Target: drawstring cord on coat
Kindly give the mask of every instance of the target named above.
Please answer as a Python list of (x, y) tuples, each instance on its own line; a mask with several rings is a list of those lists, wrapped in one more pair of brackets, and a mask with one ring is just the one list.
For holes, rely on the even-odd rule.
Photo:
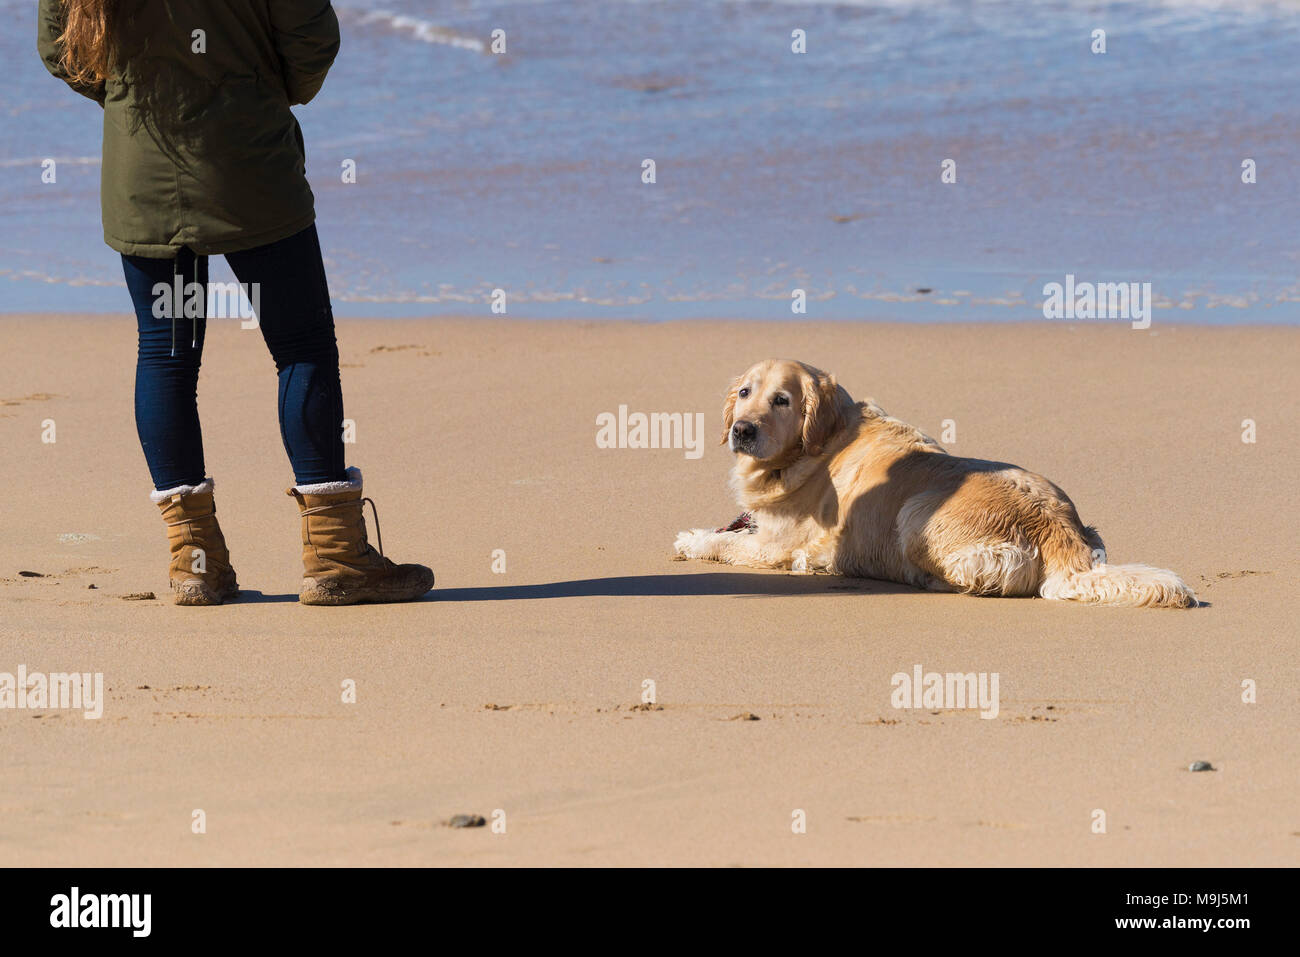
[[(176, 314), (181, 304), (174, 297), (171, 306), (171, 358), (176, 356), (175, 340), (176, 332)], [(173, 293), (175, 285), (175, 278), (177, 274), (177, 268), (179, 265), (179, 253), (176, 261), (174, 261), (173, 274)]]
[[(181, 300), (172, 302), (171, 333), (171, 358), (176, 356), (175, 342), (176, 338), (176, 314), (183, 308), (184, 290), (182, 286)], [(197, 315), (192, 318), (192, 349), (197, 349)], [(198, 286), (199, 278), (199, 264), (197, 255), (194, 256), (194, 283)], [(178, 273), (176, 267), (180, 266), (180, 256), (178, 252), (173, 272), (174, 278)], [(206, 312), (206, 290), (203, 290), (204, 297), (203, 308)]]

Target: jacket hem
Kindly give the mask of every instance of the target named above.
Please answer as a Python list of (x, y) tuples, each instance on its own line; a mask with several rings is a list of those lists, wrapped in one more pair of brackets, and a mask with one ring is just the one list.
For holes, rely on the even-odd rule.
[(161, 243), (135, 242), (115, 237), (105, 230), (104, 241), (111, 248), (121, 254), (148, 258), (175, 259), (181, 248), (187, 248), (199, 256), (221, 255), (249, 250), (288, 238), (310, 227), (316, 220), (314, 208), (308, 215), (285, 225), (253, 234), (242, 233), (231, 238), (209, 242), (201, 241)]

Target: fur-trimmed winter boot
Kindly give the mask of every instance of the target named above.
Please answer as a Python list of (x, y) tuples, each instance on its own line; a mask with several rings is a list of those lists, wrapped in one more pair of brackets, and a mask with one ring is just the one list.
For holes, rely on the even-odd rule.
[[(420, 597), (434, 586), (434, 574), (429, 568), (416, 564), (396, 564), (383, 556), (377, 513), (373, 501), (362, 497), (362, 477), (359, 469), (348, 468), (348, 481), (293, 486), (285, 491), (298, 501), (302, 522), (304, 576), (300, 592), (300, 603), (314, 605), (343, 605), (408, 601)], [(368, 544), (363, 508), (368, 500), (374, 510), (379, 550)]]
[(171, 555), (169, 574), (175, 605), (219, 605), (238, 594), (238, 586), (226, 544), (215, 514), (214, 483), (210, 477), (196, 486), (184, 485), (169, 489), (151, 491), (150, 498), (160, 509), (166, 523)]

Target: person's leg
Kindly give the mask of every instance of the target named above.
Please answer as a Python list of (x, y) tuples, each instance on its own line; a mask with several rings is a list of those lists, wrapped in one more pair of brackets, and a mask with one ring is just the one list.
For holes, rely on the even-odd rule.
[(301, 516), (304, 574), (299, 601), (314, 605), (348, 605), (356, 603), (410, 601), (426, 593), (434, 584), (434, 573), (423, 565), (394, 563), (369, 544), (363, 513), (363, 488), (360, 470), (345, 467), (342, 433), (343, 412), (338, 353), (327, 284), (315, 226), (277, 243), (226, 256), (250, 301), (254, 303), (262, 332), (279, 371), (279, 403), (282, 438), (297, 481), (287, 492), (297, 500)]
[(122, 255), (124, 275), (135, 306), (138, 329), (138, 349), (135, 401), (137, 431), (155, 486), (149, 497), (160, 510), (167, 529), (170, 550), (169, 579), (177, 605), (219, 605), (238, 594), (238, 584), (215, 512), (214, 483), (206, 477), (196, 395), (205, 328), (207, 260), (183, 248), (175, 260)]
[[(202, 437), (197, 407), (197, 386), (205, 329), (207, 260), (183, 248), (175, 260), (122, 255), (124, 274), (134, 305), (138, 328), (138, 348), (135, 388), (135, 419), (140, 442), (157, 491), (202, 483), (205, 477)], [(201, 291), (195, 301), (199, 316), (185, 316), (185, 298), (178, 304), (173, 301), (176, 276), (180, 277), (184, 294), (186, 284), (197, 282)]]
[(299, 233), (277, 242), (225, 256), (255, 309), (261, 332), (276, 363), (279, 380), (279, 414), (282, 440), (299, 485), (347, 480), (342, 437), (343, 406), (338, 353), (329, 293), (315, 225)]

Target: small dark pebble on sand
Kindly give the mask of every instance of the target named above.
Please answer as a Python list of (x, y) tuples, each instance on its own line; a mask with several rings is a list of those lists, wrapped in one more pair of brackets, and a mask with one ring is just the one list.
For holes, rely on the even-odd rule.
[(447, 822), (447, 826), (454, 828), (482, 827), (486, 825), (486, 819), (480, 815), (471, 815), (461, 814), (453, 817)]
[(24, 577), (48, 577), (45, 574), (28, 570), (19, 570), (18, 575)]
[(751, 712), (743, 712), (745, 713), (738, 714), (727, 720), (757, 721), (761, 718)]
[(1194, 761), (1189, 767), (1189, 770), (1193, 772), (1210, 771), (1215, 771), (1216, 770), (1209, 761)]

